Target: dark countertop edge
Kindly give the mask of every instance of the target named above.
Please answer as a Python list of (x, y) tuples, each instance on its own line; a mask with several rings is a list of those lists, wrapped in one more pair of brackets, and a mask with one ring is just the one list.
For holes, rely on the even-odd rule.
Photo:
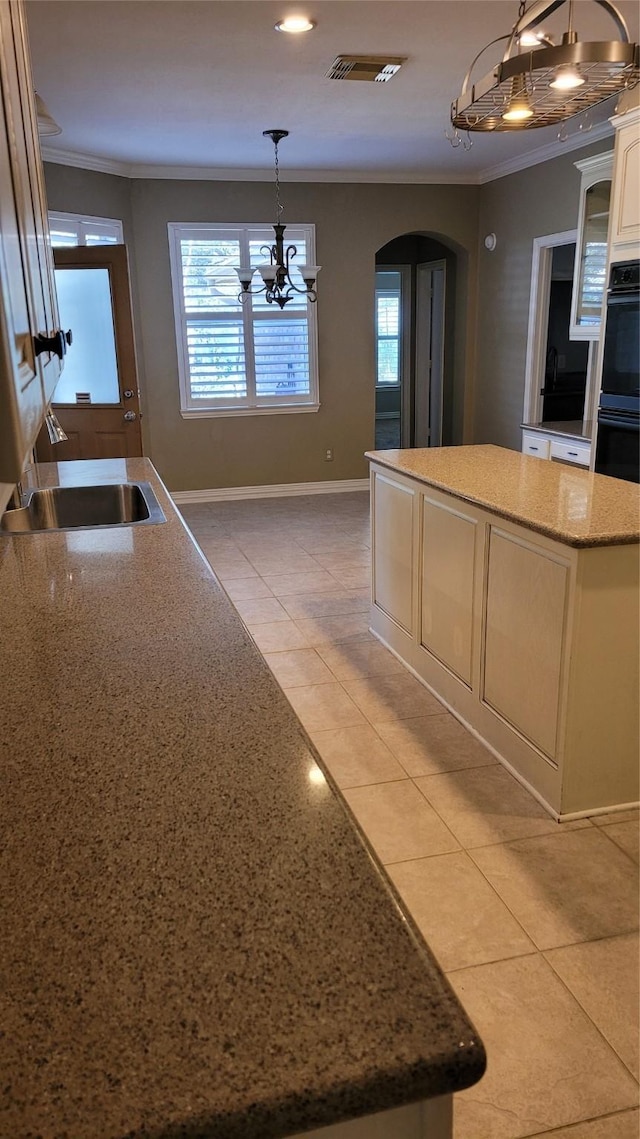
[[(366, 452), (365, 457), (369, 462), (378, 464), (425, 485), (431, 486), (450, 496), (477, 506), (486, 511), (529, 530), (539, 533), (571, 548), (584, 549), (625, 545), (635, 545), (640, 543), (640, 534), (618, 535), (604, 536), (600, 539), (584, 538), (548, 527), (519, 515), (509, 512), (472, 495), (456, 490), (432, 477), (406, 470), (394, 463), (385, 461), (379, 457), (379, 453)], [(538, 458), (533, 458), (532, 462), (542, 462)], [(519, 452), (513, 452), (521, 457), (528, 458), (528, 456), (521, 456)]]
[[(451, 1086), (451, 1060), (444, 1055), (440, 1061), (418, 1062), (411, 1068), (381, 1077), (380, 1073), (374, 1071), (359, 1084), (335, 1084), (317, 1099), (316, 1111), (310, 1111), (304, 1089), (298, 1094), (255, 1105), (212, 1119), (205, 1114), (187, 1121), (180, 1121), (155, 1129), (129, 1132), (121, 1139), (287, 1139), (326, 1127), (352, 1122), (445, 1095), (454, 1094), (476, 1084), (486, 1072), (486, 1055), (480, 1041), (472, 1041), (460, 1050), (461, 1079)], [(411, 1084), (411, 1093), (407, 1094), (406, 1082)], [(379, 1107), (380, 1098), (385, 1099), (385, 1107)], [(286, 1117), (292, 1121), (288, 1126), (285, 1122)]]

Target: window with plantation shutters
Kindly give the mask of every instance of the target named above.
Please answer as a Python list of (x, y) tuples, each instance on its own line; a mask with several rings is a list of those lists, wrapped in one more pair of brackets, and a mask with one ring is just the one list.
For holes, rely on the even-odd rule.
[[(264, 248), (273, 242), (273, 227), (266, 225), (223, 226), (168, 223), (182, 413), (184, 417), (312, 411), (318, 410), (316, 306), (308, 302), (305, 295), (296, 296), (282, 309), (267, 302), (263, 293), (254, 294), (243, 302), (239, 300), (240, 286), (235, 267), (249, 264), (256, 267), (269, 259)], [(301, 265), (315, 261), (314, 226), (286, 226), (285, 245), (296, 245), (296, 261)], [(298, 270), (291, 270), (294, 283), (305, 288)], [(260, 274), (256, 271), (252, 287), (260, 285)]]

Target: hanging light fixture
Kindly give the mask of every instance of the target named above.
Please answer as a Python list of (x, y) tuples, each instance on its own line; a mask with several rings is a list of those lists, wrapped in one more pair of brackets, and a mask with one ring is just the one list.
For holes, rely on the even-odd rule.
[(257, 265), (262, 283), (254, 290), (251, 286), (256, 267), (244, 266), (236, 269), (241, 285), (240, 300), (245, 301), (252, 295), (264, 294), (268, 303), (276, 303), (282, 310), (287, 303), (297, 295), (303, 295), (313, 304), (317, 299), (316, 280), (320, 267), (303, 264), (296, 266), (304, 283), (304, 289), (295, 284), (291, 276), (291, 270), (295, 267), (292, 263), (297, 254), (296, 245), (288, 245), (285, 250), (284, 235), (286, 227), (281, 221), (283, 208), (280, 197), (278, 146), (281, 140), (288, 136), (289, 132), (281, 129), (264, 130), (263, 135), (272, 139), (275, 151), (276, 220), (274, 226), (275, 240), (272, 246), (262, 246), (261, 253), (265, 256), (269, 255), (269, 263)]
[[(535, 0), (528, 9), (522, 0), (517, 20), (510, 33), (485, 45), (472, 62), (463, 82), (461, 94), (451, 105), (451, 121), (456, 131), (493, 131), (518, 130), (548, 126), (561, 122), (594, 106), (638, 82), (640, 54), (638, 44), (630, 42), (626, 22), (610, 0), (593, 0), (612, 18), (620, 38), (608, 41), (580, 42), (572, 26), (572, 0), (569, 0), (568, 26), (560, 44), (555, 45), (548, 35), (537, 34), (538, 45), (529, 48), (537, 26), (568, 0)], [(509, 40), (502, 61), (487, 75), (477, 82), (471, 83), (471, 72), (485, 49), (503, 40)]]

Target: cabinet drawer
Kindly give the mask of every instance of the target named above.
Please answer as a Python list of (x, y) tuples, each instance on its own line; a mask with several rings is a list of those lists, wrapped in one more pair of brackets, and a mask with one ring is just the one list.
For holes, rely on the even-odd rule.
[(550, 443), (549, 438), (532, 433), (523, 433), (522, 442), (522, 452), (542, 459), (549, 459)]
[(589, 467), (590, 457), (590, 446), (587, 444), (580, 444), (566, 443), (555, 440), (550, 443), (550, 458), (586, 467)]

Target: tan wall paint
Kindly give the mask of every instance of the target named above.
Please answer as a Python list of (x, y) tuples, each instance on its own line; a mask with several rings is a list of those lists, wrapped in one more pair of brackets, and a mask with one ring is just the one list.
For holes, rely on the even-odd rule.
[[(274, 208), (272, 183), (134, 180), (47, 164), (46, 173), (51, 209), (123, 217), (132, 264), (144, 415), (145, 448), (172, 490), (361, 478), (368, 474), (363, 452), (374, 445), (374, 365), (373, 314), (375, 251), (388, 241), (406, 232), (420, 232), (442, 238), (458, 252), (453, 409), (455, 442), (471, 441), (475, 327), (477, 224), (479, 191), (478, 187), (283, 183), (285, 221), (316, 224), (317, 260), (323, 266), (319, 279), (319, 324), (320, 412), (313, 414), (185, 420), (180, 415), (167, 231), (168, 221), (271, 222)], [(332, 447), (335, 461), (326, 464), (323, 452)]]
[[(527, 338), (533, 243), (533, 238), (574, 229), (577, 224), (581, 175), (574, 164), (589, 155), (613, 149), (612, 136), (586, 148), (562, 154), (557, 158), (484, 185), (481, 189), (479, 235), (479, 288), (476, 392), (473, 442), (492, 443), (520, 450), (523, 411)], [(497, 247), (492, 254), (483, 247), (484, 236), (492, 231), (497, 235)]]
[[(441, 235), (460, 249), (461, 281), (458, 296), (458, 332), (455, 413), (456, 442), (463, 440), (465, 415), (470, 428), (471, 410), (464, 398), (472, 389), (472, 354), (467, 347), (474, 342), (475, 297), (467, 282), (476, 278), (478, 188), (339, 184), (283, 184), (284, 221), (316, 224), (317, 260), (321, 267), (318, 298), (320, 410), (317, 414), (283, 415), (185, 420), (180, 416), (167, 232), (168, 221), (271, 222), (275, 205), (272, 183), (136, 180), (132, 187), (135, 250), (140, 294), (142, 338), (148, 382), (147, 398), (153, 460), (172, 489), (307, 482), (366, 477), (368, 467), (362, 456), (374, 443), (374, 278), (376, 249), (402, 233), (416, 231)], [(326, 448), (333, 449), (334, 462), (324, 462)]]
[[(187, 421), (180, 418), (167, 234), (167, 221), (271, 221), (274, 189), (270, 183), (137, 180), (46, 164), (47, 185), (51, 209), (122, 217), (131, 255), (143, 403), (145, 447), (170, 487), (174, 490), (357, 478), (366, 474), (363, 452), (374, 444), (373, 330), (374, 254), (385, 243), (404, 233), (418, 232), (442, 237), (458, 251), (453, 417), (454, 442), (490, 442), (520, 449), (533, 238), (576, 227), (580, 178), (574, 163), (587, 155), (611, 149), (612, 138), (479, 187), (284, 183), (285, 221), (316, 223), (318, 261), (323, 267), (319, 279), (320, 412), (313, 414)], [(499, 243), (493, 255), (484, 250), (483, 236), (495, 231)], [(327, 447), (333, 447), (336, 460), (328, 465), (322, 458)]]

